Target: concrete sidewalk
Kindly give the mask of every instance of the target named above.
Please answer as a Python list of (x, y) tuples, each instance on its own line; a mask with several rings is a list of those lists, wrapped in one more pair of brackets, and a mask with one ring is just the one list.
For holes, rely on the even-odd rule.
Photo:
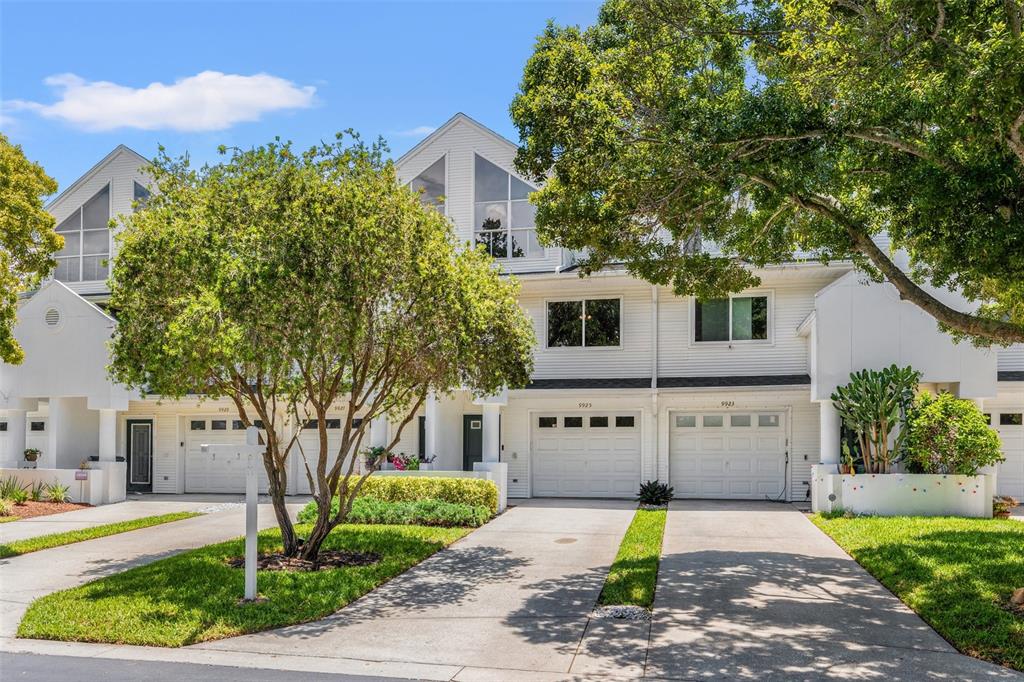
[(1024, 679), (1021, 674), (959, 654), (950, 645), (791, 505), (784, 504), (692, 501), (671, 503), (665, 538), (646, 668), (647, 677), (682, 679), (816, 679), (827, 678), (909, 680), (930, 679)]

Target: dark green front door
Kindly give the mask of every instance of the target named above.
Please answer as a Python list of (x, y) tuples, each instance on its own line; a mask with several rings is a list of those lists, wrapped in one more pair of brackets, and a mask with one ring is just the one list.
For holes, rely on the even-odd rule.
[(482, 462), (482, 415), (464, 415), (463, 430), (463, 466), (465, 471), (472, 471), (474, 462)]

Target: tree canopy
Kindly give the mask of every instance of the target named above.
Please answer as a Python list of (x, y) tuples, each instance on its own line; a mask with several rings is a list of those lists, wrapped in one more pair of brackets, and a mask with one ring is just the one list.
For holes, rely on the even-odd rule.
[[(540, 236), (588, 253), (584, 273), (613, 260), (624, 261), (634, 275), (704, 298), (720, 296), (758, 283), (750, 268), (785, 261), (804, 251), (824, 260), (850, 259), (877, 280), (889, 280), (905, 298), (934, 316), (943, 328), (981, 343), (1024, 342), (1024, 41), (1020, 35), (1024, 10), (1019, 0), (938, 0), (934, 2), (849, 0), (607, 0), (595, 25), (587, 29), (549, 25), (539, 38), (511, 110), (523, 143), (516, 163), (522, 173), (548, 182), (536, 196)], [(925, 285), (957, 289), (977, 305), (973, 313), (953, 309), (935, 298)], [(716, 243), (721, 253), (695, 250), (700, 241)]]
[(57, 184), (39, 165), (27, 159), (20, 146), (11, 144), (7, 137), (0, 133), (0, 361), (12, 364), (21, 364), (25, 354), (13, 335), (19, 293), (32, 288), (57, 265), (52, 255), (63, 247), (63, 240), (54, 230), (55, 220), (43, 207), (43, 198), (57, 191)]
[[(126, 217), (112, 273), (111, 307), (119, 320), (112, 346), (112, 374), (117, 380), (156, 395), (179, 397), (192, 393), (232, 399), (245, 426), (262, 421), (270, 489), (287, 554), (314, 558), (329, 530), (342, 521), (365, 477), (356, 473), (356, 461), (372, 419), (387, 414), (397, 425), (389, 450), (431, 392), (442, 394), (464, 387), (481, 396), (527, 383), (532, 365), (533, 329), (516, 301), (517, 282), (502, 277), (488, 255), (458, 246), (446, 218), (397, 181), (393, 163), (383, 160), (384, 146), (342, 136), (301, 153), (278, 141), (250, 150), (223, 150), (225, 161), (196, 170), (184, 159), (171, 159), (162, 152), (152, 168), (156, 188), (145, 209)], [(284, 505), (289, 456), (299, 457), (321, 513), (308, 538), (299, 543)], [(340, 448), (329, 452), (326, 419), (331, 412), (343, 415)], [(320, 446), (315, 453), (302, 451), (297, 434), (314, 423)], [(331, 512), (331, 499), (337, 495), (342, 503)]]

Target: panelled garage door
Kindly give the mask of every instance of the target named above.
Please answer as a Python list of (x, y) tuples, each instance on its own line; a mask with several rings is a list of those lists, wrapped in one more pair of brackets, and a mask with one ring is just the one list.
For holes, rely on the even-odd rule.
[[(229, 455), (211, 452), (203, 453), (201, 449), (202, 444), (245, 444), (245, 430), (240, 421), (221, 416), (209, 417), (187, 417), (186, 423), (185, 492), (200, 493), (245, 493), (245, 458), (234, 454)], [(267, 477), (265, 469), (261, 462), (258, 468), (260, 493), (267, 492)]]
[(997, 486), (998, 494), (1012, 496), (1019, 499), (1024, 498), (1024, 422), (1024, 413), (1020, 411), (1005, 411), (992, 414), (993, 425), (999, 434), (1005, 459), (998, 467)]
[(640, 413), (626, 411), (594, 413), (555, 413), (533, 414), (531, 428), (533, 483), (533, 497), (632, 497), (636, 495), (640, 482), (641, 442)]
[[(319, 432), (315, 420), (308, 422), (300, 435), (299, 440), (311, 471), (315, 474), (319, 456)], [(342, 439), (342, 419), (338, 417), (331, 417), (326, 420), (326, 428), (328, 439), (328, 447), (327, 470), (335, 463)], [(297, 460), (296, 473), (296, 479), (294, 489), (297, 494), (310, 494), (309, 482), (301, 455), (297, 448), (293, 448), (293, 453)], [(370, 441), (368, 430), (363, 440), (364, 444)], [(347, 469), (342, 468), (342, 477)]]
[(786, 454), (785, 413), (764, 411), (760, 412), (710, 413), (672, 413), (670, 420), (670, 479), (676, 498), (735, 499), (776, 499), (785, 493)]

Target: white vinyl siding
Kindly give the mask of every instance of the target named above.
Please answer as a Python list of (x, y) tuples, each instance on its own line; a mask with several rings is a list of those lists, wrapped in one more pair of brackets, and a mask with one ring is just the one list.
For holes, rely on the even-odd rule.
[(995, 351), (998, 355), (997, 365), (999, 371), (1024, 371), (1024, 344), (1015, 344), (1005, 348), (999, 348)]

